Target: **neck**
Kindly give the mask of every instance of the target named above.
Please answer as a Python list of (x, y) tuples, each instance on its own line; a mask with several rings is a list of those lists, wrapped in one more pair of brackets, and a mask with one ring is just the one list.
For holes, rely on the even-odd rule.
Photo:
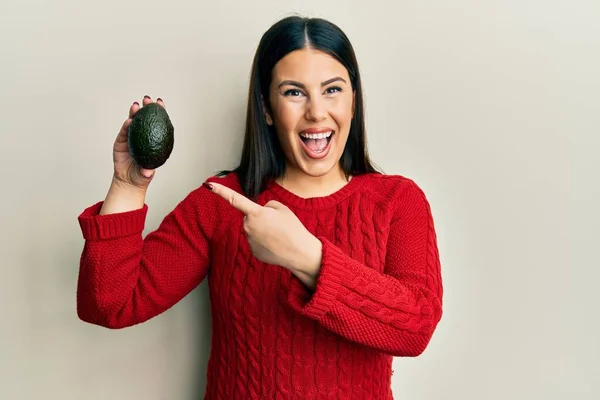
[(346, 178), (342, 169), (340, 168), (333, 170), (322, 176), (310, 176), (294, 168), (287, 167), (285, 175), (276, 181), (278, 184), (294, 194), (304, 198), (327, 196), (337, 191), (347, 184), (351, 178)]

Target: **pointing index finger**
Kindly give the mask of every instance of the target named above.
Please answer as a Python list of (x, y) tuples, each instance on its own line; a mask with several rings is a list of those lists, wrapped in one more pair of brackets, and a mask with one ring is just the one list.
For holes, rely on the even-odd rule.
[(247, 215), (262, 209), (262, 206), (252, 201), (246, 197), (235, 191), (227, 187), (217, 183), (213, 182), (209, 182), (208, 185), (212, 186), (212, 191), (221, 197), (238, 210)]

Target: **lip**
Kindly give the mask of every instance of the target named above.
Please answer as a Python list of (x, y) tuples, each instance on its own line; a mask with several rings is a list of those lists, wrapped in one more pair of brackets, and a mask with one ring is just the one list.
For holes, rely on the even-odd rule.
[(332, 131), (334, 131), (334, 129), (326, 127), (321, 127), (323, 128), (310, 128), (300, 131), (302, 133), (307, 133), (311, 134), (320, 133), (324, 133)]
[[(319, 160), (325, 158), (329, 153), (331, 149), (333, 141), (333, 135), (337, 134), (333, 130), (333, 134), (326, 147), (321, 153), (316, 153), (311, 150), (304, 142), (301, 138), (299, 138), (300, 144), (306, 156), (311, 159), (315, 160)], [(323, 133), (321, 132), (312, 132), (302, 131), (308, 133)], [(331, 130), (326, 130), (322, 132), (328, 132)]]

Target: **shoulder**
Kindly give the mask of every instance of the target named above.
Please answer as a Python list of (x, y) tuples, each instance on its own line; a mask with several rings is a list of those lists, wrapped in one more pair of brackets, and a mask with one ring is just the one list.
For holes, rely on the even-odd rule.
[(241, 186), (235, 173), (230, 173), (223, 176), (217, 175), (209, 176), (201, 183), (197, 186), (189, 191), (179, 204), (180, 207), (193, 208), (204, 214), (218, 215), (222, 217), (226, 214), (229, 214), (233, 208), (228, 205), (222, 198), (211, 191), (205, 185), (205, 183), (215, 182), (241, 193)]
[(402, 199), (409, 197), (421, 197), (425, 198), (425, 193), (419, 184), (414, 179), (403, 175), (395, 174), (369, 173), (357, 177), (362, 181), (363, 185), (361, 185), (362, 190), (372, 198), (375, 202), (388, 204), (392, 203), (396, 203)]
[(195, 188), (191, 189), (177, 205), (174, 211), (184, 214), (197, 222), (208, 237), (212, 237), (220, 231), (224, 225), (227, 226), (229, 222), (235, 219), (237, 215), (234, 208), (220, 197), (205, 187), (203, 183), (214, 182), (219, 183), (239, 192), (241, 189), (237, 177), (233, 172), (224, 176), (209, 176)]
[(373, 201), (375, 206), (387, 215), (394, 220), (400, 218), (406, 221), (406, 218), (425, 217), (432, 218), (432, 213), (430, 204), (425, 192), (419, 184), (413, 178), (397, 174), (381, 174), (373, 173), (359, 177), (364, 183), (361, 189), (366, 197), (367, 196)]
[(218, 183), (231, 189), (239, 193), (242, 193), (242, 189), (236, 173), (232, 172), (225, 175), (214, 175), (206, 177), (204, 181), (188, 193), (187, 197), (191, 200), (200, 200), (207, 201), (214, 200), (218, 203), (220, 198), (205, 187), (204, 184), (212, 182)]
[(234, 172), (230, 172), (224, 175), (214, 175), (207, 178), (205, 182), (208, 183), (213, 182), (218, 183), (227, 187), (239, 193), (242, 193), (242, 189), (240, 181), (237, 174)]

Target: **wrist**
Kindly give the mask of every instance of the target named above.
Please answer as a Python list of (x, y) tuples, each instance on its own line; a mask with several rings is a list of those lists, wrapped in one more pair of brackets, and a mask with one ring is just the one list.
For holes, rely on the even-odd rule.
[(110, 190), (113, 190), (117, 192), (127, 193), (137, 195), (141, 194), (145, 196), (148, 188), (148, 185), (143, 186), (137, 185), (133, 183), (128, 180), (118, 176), (115, 174), (112, 178), (111, 183)]
[(133, 186), (133, 185), (125, 183), (116, 179), (113, 179), (100, 212), (101, 215), (118, 213), (131, 211), (142, 208), (144, 205), (146, 194), (146, 189)]
[(122, 181), (114, 177), (110, 186), (109, 191), (119, 196), (122, 196), (130, 198), (145, 198), (147, 191), (147, 187), (142, 187), (136, 186), (130, 183)]
[(320, 240), (311, 234), (308, 242), (300, 251), (300, 255), (296, 258), (297, 262), (292, 267), (293, 272), (307, 276), (316, 277), (320, 269), (322, 260), (322, 244)]

